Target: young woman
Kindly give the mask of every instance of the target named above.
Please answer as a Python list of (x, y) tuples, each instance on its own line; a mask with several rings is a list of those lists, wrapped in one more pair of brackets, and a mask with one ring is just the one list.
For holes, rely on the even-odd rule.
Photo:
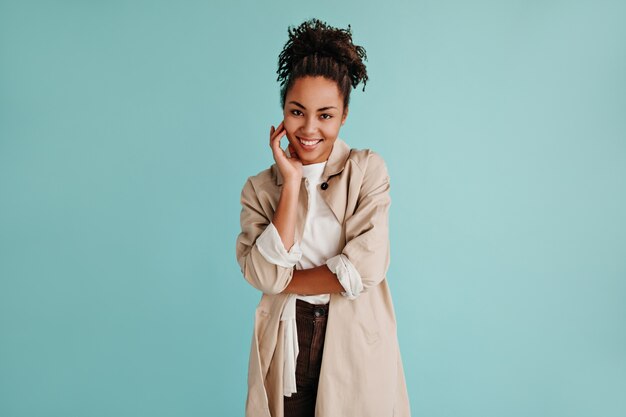
[[(241, 233), (237, 236), (236, 255), (245, 279), (263, 293), (256, 309), (248, 373), (247, 417), (329, 417), (342, 416), (375, 417), (410, 416), (409, 402), (396, 331), (395, 315), (386, 275), (390, 259), (388, 234), (389, 178), (384, 160), (372, 150), (351, 149), (337, 134), (347, 119), (350, 89), (367, 80), (364, 49), (352, 43), (351, 30), (333, 28), (316, 19), (312, 19), (289, 31), (289, 39), (279, 57), (278, 79), (281, 83), (281, 103), (284, 119), (277, 127), (271, 126), (269, 142), (275, 162), (271, 167), (247, 179), (241, 194)], [(289, 143), (285, 152), (281, 147), (280, 141), (285, 135)]]

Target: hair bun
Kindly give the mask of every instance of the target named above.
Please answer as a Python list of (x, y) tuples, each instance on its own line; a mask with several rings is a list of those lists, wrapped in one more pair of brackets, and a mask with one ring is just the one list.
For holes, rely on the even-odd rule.
[(333, 58), (342, 63), (347, 64), (347, 60), (345, 56), (342, 52), (345, 42), (351, 42), (350, 25), (348, 30), (344, 33), (340, 28), (333, 37), (327, 36), (320, 36), (321, 30), (329, 30), (325, 24), (315, 19), (316, 26), (308, 27), (301, 26), (295, 29), (289, 29), (290, 36), (293, 40), (291, 55), (292, 62), (294, 63), (307, 56), (313, 55), (324, 56)]
[(279, 57), (279, 65), (277, 81), (281, 81), (281, 85), (285, 83), (293, 68), (306, 57), (313, 56), (332, 58), (338, 63), (346, 66), (355, 87), (361, 81), (367, 81), (367, 76), (364, 70), (363, 60), (367, 60), (366, 50), (353, 44), (351, 27), (349, 23), (347, 29), (335, 28), (330, 26), (318, 19), (312, 18), (295, 28), (291, 25), (288, 29), (289, 39)]
[(363, 61), (368, 59), (364, 48), (353, 43), (351, 26), (348, 25), (347, 29), (335, 28), (316, 18), (313, 18), (305, 21), (297, 27), (289, 26), (288, 31), (289, 37), (280, 54), (278, 60), (277, 80), (281, 85), (281, 107), (284, 107), (286, 94), (295, 79), (305, 76), (322, 76), (335, 81), (344, 99), (344, 106), (349, 105), (350, 91), (363, 81), (363, 92), (368, 78), (365, 65)]

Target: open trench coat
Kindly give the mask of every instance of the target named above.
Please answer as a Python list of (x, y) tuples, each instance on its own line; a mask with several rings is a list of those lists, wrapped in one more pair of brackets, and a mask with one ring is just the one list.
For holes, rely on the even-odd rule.
[[(386, 276), (390, 258), (390, 248), (388, 236), (389, 178), (385, 163), (380, 155), (368, 149), (352, 149), (341, 139), (337, 137), (321, 178), (328, 186), (320, 193), (342, 226), (341, 243), (342, 251), (361, 275), (364, 289), (356, 299), (351, 300), (338, 293), (331, 294), (325, 340), (315, 412), (315, 417), (410, 417), (410, 408), (402, 361), (396, 333), (396, 319)], [(247, 179), (241, 194), (241, 232), (236, 239), (236, 256), (245, 280), (263, 293), (255, 313), (248, 372), (248, 388), (245, 417), (283, 417), (283, 342), (284, 328), (280, 318), (289, 294), (281, 293), (293, 277), (293, 270), (267, 262), (254, 243), (272, 219), (281, 193), (283, 178), (275, 165)], [(295, 239), (301, 241), (308, 205), (308, 197), (303, 178), (299, 195)]]

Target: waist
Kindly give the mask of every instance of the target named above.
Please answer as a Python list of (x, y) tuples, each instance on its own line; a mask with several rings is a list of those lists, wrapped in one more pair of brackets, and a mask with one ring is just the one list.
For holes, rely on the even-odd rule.
[(300, 299), (296, 299), (296, 317), (327, 317), (329, 310), (329, 303), (319, 304), (310, 303), (306, 301)]

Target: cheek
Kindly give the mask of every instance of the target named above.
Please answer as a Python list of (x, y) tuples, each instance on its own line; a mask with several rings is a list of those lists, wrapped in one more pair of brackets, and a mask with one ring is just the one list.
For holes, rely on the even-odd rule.
[(286, 131), (286, 135), (290, 142), (294, 143), (297, 142), (296, 135), (295, 137), (295, 133), (299, 128), (299, 124), (296, 122), (290, 122), (286, 120), (284, 126)]
[(340, 120), (338, 121), (328, 125), (325, 130), (325, 133), (329, 136), (336, 136), (338, 133), (341, 127), (341, 122)]
[(290, 143), (294, 143), (296, 140), (295, 135), (292, 133), (295, 131), (285, 124), (285, 129), (286, 133), (285, 137), (287, 138)]
[(297, 128), (296, 124), (290, 119), (288, 118), (284, 120), (284, 126), (286, 131), (289, 135), (293, 135), (292, 134)]

